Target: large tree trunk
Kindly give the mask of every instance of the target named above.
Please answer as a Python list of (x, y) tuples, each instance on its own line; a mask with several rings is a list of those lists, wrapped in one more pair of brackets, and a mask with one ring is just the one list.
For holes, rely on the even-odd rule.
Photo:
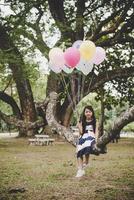
[(72, 105), (69, 105), (67, 108), (65, 114), (64, 112), (64, 117), (63, 124), (66, 128), (67, 127), (71, 124), (70, 123), (73, 112)]
[(101, 92), (101, 97), (100, 101), (101, 105), (101, 112), (99, 120), (99, 125), (98, 129), (99, 133), (99, 137), (101, 137), (103, 135), (104, 129), (104, 116), (105, 110), (104, 97), (104, 93), (103, 89), (101, 90), (100, 88)]
[(72, 104), (69, 100), (68, 97), (66, 97), (62, 105), (61, 106), (60, 102), (57, 103), (56, 108), (56, 116), (55, 116), (57, 121), (64, 126), (67, 127), (70, 125), (70, 121), (73, 113)]
[[(24, 63), (21, 55), (17, 48), (14, 45), (12, 41), (5, 28), (0, 24), (0, 31), (1, 35), (0, 40), (0, 48), (4, 51), (4, 55), (7, 55), (7, 58), (10, 54), (10, 59), (8, 60), (9, 66), (9, 67), (12, 71), (13, 77), (16, 84), (17, 89), (19, 97), (22, 113), (22, 117), (25, 122), (32, 121), (30, 122), (34, 122), (36, 119), (36, 112), (34, 103), (33, 96), (31, 88), (29, 81), (26, 77), (26, 75), (23, 68), (25, 68), (25, 64)], [(34, 134), (35, 132), (35, 130), (31, 130), (26, 133), (25, 131), (25, 135), (30, 136)]]

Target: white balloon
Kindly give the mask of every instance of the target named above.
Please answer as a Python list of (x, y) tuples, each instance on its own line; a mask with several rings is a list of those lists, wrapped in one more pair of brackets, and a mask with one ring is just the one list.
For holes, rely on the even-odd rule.
[(50, 61), (49, 63), (49, 67), (52, 71), (56, 73), (56, 74), (61, 72), (62, 70), (60, 67), (54, 66), (53, 65)]
[(62, 68), (63, 71), (67, 73), (67, 74), (72, 73), (73, 69), (74, 68), (68, 68), (65, 64)]
[(93, 67), (93, 63), (90, 62), (85, 60), (81, 59), (79, 63), (77, 64), (76, 68), (80, 71), (85, 75), (87, 75), (92, 71)]

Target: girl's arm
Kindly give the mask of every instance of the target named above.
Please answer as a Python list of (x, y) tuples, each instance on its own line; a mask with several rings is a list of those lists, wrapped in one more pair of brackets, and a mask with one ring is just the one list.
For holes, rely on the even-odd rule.
[(80, 135), (84, 134), (83, 133), (82, 128), (82, 122), (78, 122), (76, 126), (77, 127), (78, 127)]

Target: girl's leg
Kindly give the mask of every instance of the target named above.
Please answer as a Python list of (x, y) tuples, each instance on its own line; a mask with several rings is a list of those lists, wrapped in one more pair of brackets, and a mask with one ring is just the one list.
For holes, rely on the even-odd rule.
[(89, 165), (89, 161), (90, 155), (88, 154), (89, 155), (85, 155), (85, 159), (83, 163), (83, 169), (86, 169)]
[(82, 177), (85, 173), (85, 171), (83, 169), (83, 157), (79, 157), (78, 159), (77, 157), (78, 170), (76, 176), (77, 177)]
[(83, 167), (83, 157), (78, 157), (77, 160), (78, 169), (82, 169)]
[(89, 159), (90, 155), (88, 154), (86, 155), (85, 156), (85, 163), (86, 165), (89, 164)]

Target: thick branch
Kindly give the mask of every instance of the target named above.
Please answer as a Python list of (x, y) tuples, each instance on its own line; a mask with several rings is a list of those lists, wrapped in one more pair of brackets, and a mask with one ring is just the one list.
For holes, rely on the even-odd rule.
[(34, 122), (27, 122), (20, 120), (19, 120), (16, 118), (12, 116), (8, 116), (2, 112), (0, 110), (0, 118), (8, 124), (13, 125), (19, 128), (24, 128), (26, 131), (32, 129), (36, 129), (41, 127), (45, 125), (44, 122), (44, 120), (38, 120)]
[[(109, 17), (102, 21), (100, 23), (96, 29), (93, 36), (90, 39), (96, 42), (97, 45), (106, 46), (111, 46), (117, 43), (118, 43), (118, 41), (121, 37), (122, 36), (116, 37), (118, 31), (118, 35), (123, 35), (121, 34), (126, 33), (126, 30), (123, 28), (122, 30), (122, 23), (125, 22), (126, 22), (125, 25), (127, 27), (129, 26), (128, 21), (131, 21), (131, 27), (133, 27), (131, 16), (128, 17), (127, 11), (128, 12), (132, 7), (132, 1), (129, 1), (126, 5), (124, 9), (121, 8), (113, 13)], [(105, 40), (104, 41), (103, 36), (105, 36)], [(110, 35), (112, 32), (112, 38)], [(88, 34), (87, 32), (87, 35), (89, 38)]]
[[(106, 37), (106, 35), (111, 33), (115, 33), (115, 32), (120, 25), (124, 20), (126, 16), (126, 9), (121, 16), (119, 17), (121, 18), (117, 18), (117, 21), (112, 23), (112, 26), (106, 30), (104, 31), (102, 31), (95, 36), (97, 37), (93, 36), (95, 37), (91, 39), (93, 40), (96, 39), (96, 40), (100, 38), (105, 35)], [(113, 21), (115, 21), (115, 18), (113, 18)]]
[(7, 88), (8, 88), (11, 83), (13, 78), (11, 76), (9, 80), (9, 81), (3, 90), (3, 92), (5, 92)]
[(44, 120), (45, 125), (47, 125), (46, 114), (46, 110), (49, 100), (48, 96), (45, 100), (46, 101), (40, 102), (35, 103), (38, 116), (42, 117)]
[(126, 111), (120, 115), (121, 116), (117, 118), (114, 122), (112, 126), (109, 131), (100, 138), (99, 139), (97, 145), (97, 146), (101, 148), (102, 147), (103, 147), (107, 144), (118, 135), (123, 127), (130, 123), (134, 121), (134, 106), (130, 108)]
[(120, 29), (116, 31), (114, 35), (111, 37), (110, 37), (104, 41), (99, 42), (98, 40), (96, 43), (96, 44), (104, 47), (105, 46), (107, 47), (115, 45), (118, 41), (119, 44), (125, 44), (123, 43), (129, 42), (130, 44), (134, 44), (134, 37), (130, 36), (129, 33), (131, 33), (134, 27), (133, 23), (134, 17), (134, 15), (133, 15), (129, 18), (131, 19), (126, 20), (124, 24), (122, 25)]
[(48, 122), (48, 125), (53, 128), (55, 128), (56, 131), (60, 136), (65, 137), (68, 142), (74, 145), (75, 145), (75, 139), (70, 129), (63, 126), (56, 121), (55, 116), (56, 107), (58, 96), (56, 92), (51, 92), (50, 95), (50, 100), (47, 107), (46, 114), (46, 118)]
[(10, 105), (12, 108), (14, 114), (14, 116), (15, 114), (18, 119), (22, 119), (21, 111), (20, 110), (16, 102), (13, 98), (14, 97), (9, 96), (9, 95), (2, 91), (0, 91), (0, 99)]
[(113, 13), (108, 17), (104, 20), (100, 22), (100, 23), (94, 33), (94, 35), (92, 39), (95, 40), (98, 38), (96, 37), (97, 35), (101, 30), (103, 26), (104, 26), (116, 17), (121, 11), (122, 10), (118, 10)]
[(93, 91), (100, 87), (101, 86), (105, 83), (109, 81), (113, 80), (117, 78), (122, 78), (133, 77), (134, 75), (134, 67), (131, 67), (127, 68), (123, 68), (123, 69), (121, 68), (113, 70), (100, 73), (97, 77), (96, 75), (92, 82), (90, 88), (89, 92), (88, 90), (87, 92), (88, 85), (85, 85), (85, 96), (89, 94), (88, 93)]
[(85, 0), (78, 0), (76, 3), (77, 10), (76, 17), (76, 39), (82, 39), (83, 41), (84, 35), (84, 18), (83, 14), (85, 10)]
[(58, 1), (60, 0), (48, 0), (48, 2), (51, 14), (54, 19), (57, 26), (61, 32), (62, 36), (63, 38), (64, 36), (64, 41), (70, 39), (72, 43), (75, 40), (74, 35), (74, 31), (72, 29), (70, 24), (65, 15), (64, 6), (64, 1), (62, 0)]

